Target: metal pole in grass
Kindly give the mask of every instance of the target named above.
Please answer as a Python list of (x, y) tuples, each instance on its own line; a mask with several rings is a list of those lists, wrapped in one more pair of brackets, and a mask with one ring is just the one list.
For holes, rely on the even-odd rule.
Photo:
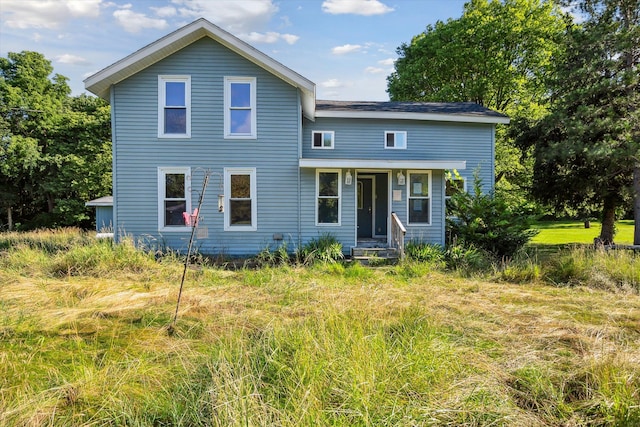
[(174, 334), (182, 292), (187, 270), (189, 265), (190, 257), (194, 238), (198, 224), (199, 217), (205, 193), (211, 174), (211, 170), (205, 170), (204, 175), (202, 190), (200, 193), (197, 210), (195, 217), (190, 219), (193, 222), (189, 242), (187, 254), (185, 261), (176, 307), (174, 317), (172, 323), (168, 329), (169, 334)]

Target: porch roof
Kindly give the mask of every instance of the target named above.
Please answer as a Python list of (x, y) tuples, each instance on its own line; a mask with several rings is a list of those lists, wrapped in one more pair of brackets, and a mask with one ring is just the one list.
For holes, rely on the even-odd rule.
[(303, 158), (299, 160), (299, 168), (342, 168), (365, 169), (415, 169), (438, 170), (453, 169), (462, 170), (466, 169), (466, 161), (462, 160), (402, 160), (358, 159), (323, 159)]

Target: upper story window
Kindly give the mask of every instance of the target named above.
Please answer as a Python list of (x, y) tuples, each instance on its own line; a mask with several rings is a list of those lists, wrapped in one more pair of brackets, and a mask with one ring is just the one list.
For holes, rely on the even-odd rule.
[(407, 131), (385, 131), (385, 149), (406, 149), (407, 143)]
[(191, 76), (159, 76), (158, 97), (158, 138), (189, 138), (191, 135)]
[(312, 149), (334, 149), (334, 131), (312, 131)]
[(256, 105), (256, 78), (252, 77), (224, 77), (225, 84), (224, 99), (225, 111), (224, 126), (225, 138), (252, 139), (257, 138)]
[(423, 172), (409, 172), (408, 177), (408, 184), (409, 186), (407, 190), (408, 194), (408, 223), (412, 225), (430, 225), (431, 209), (431, 171)]
[(186, 223), (184, 213), (191, 213), (191, 197), (190, 188), (191, 186), (190, 167), (160, 167), (158, 170), (158, 229), (161, 231), (187, 231), (191, 229)]

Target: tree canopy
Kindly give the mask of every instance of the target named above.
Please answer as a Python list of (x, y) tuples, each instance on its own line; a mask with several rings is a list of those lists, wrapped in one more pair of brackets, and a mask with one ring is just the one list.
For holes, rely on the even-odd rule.
[[(402, 44), (397, 51), (399, 55), (394, 72), (387, 78), (389, 95), (392, 100), (439, 102), (471, 101), (514, 117), (542, 117), (546, 111), (547, 103), (544, 79), (550, 69), (564, 29), (564, 15), (554, 2), (535, 0), (473, 0), (465, 4), (463, 15), (459, 18), (429, 25), (424, 32), (413, 37), (410, 44)], [(504, 176), (521, 186), (528, 186), (531, 171), (527, 166), (527, 156), (515, 147), (504, 129), (498, 129), (496, 152), (497, 182)]]
[(0, 207), (6, 215), (2, 215), (10, 229), (15, 221), (25, 227), (72, 225), (89, 225), (90, 213), (84, 205), (88, 199), (109, 194), (111, 186), (110, 116), (108, 105), (101, 99), (85, 96), (71, 97), (66, 77), (54, 73), (51, 63), (41, 53), (26, 51), (18, 53), (10, 52), (6, 58), (0, 58)]
[(568, 26), (562, 52), (557, 56), (555, 71), (548, 83), (552, 104), (551, 112), (520, 137), (520, 142), (535, 147), (534, 158), (533, 194), (540, 200), (561, 209), (567, 207), (586, 210), (593, 206), (601, 208), (603, 224), (600, 239), (605, 243), (613, 243), (616, 210), (624, 204), (629, 204), (634, 197), (636, 201), (635, 221), (636, 225), (635, 243), (640, 245), (640, 182), (633, 185), (634, 174), (640, 180), (640, 94), (638, 65), (640, 60), (640, 0), (583, 0), (577, 4), (579, 12), (584, 19), (582, 23)]

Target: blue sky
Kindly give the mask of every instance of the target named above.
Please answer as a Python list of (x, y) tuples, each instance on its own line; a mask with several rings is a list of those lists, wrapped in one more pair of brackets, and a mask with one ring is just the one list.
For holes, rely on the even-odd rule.
[(383, 101), (388, 99), (385, 77), (393, 71), (393, 62), (397, 57), (396, 48), (437, 21), (461, 17), (465, 0), (129, 0), (0, 0), (0, 55), (27, 50), (41, 52), (52, 62), (55, 72), (67, 76), (74, 95), (84, 92), (83, 79), (193, 20), (203, 17), (232, 33), (317, 84), (317, 99)]

